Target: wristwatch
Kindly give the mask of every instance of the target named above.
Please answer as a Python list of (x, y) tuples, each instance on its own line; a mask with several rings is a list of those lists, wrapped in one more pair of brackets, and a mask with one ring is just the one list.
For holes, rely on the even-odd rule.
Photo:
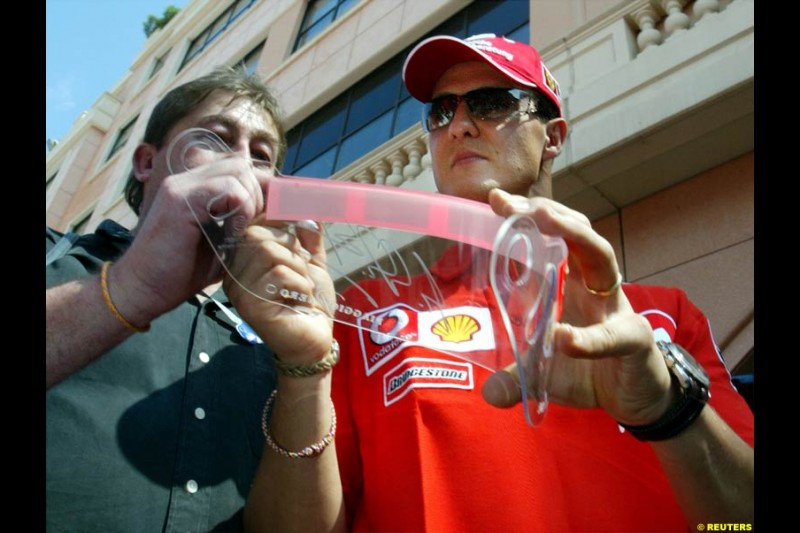
[(671, 375), (672, 386), (676, 388), (677, 396), (668, 410), (661, 418), (651, 424), (635, 426), (620, 424), (626, 431), (639, 440), (644, 441), (656, 441), (669, 439), (679, 434), (691, 424), (699, 415), (710, 397), (709, 387), (710, 381), (707, 372), (684, 348), (674, 342), (657, 341), (657, 346), (661, 351)]

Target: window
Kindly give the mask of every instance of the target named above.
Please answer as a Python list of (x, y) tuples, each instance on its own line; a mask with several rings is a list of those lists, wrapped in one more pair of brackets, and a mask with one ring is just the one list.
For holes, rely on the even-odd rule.
[(249, 74), (255, 74), (260, 58), (262, 52), (266, 41), (263, 41), (255, 48), (250, 52), (240, 61), (237, 63)]
[(117, 137), (106, 159), (107, 162), (115, 154), (125, 145), (129, 138), (138, 117), (138, 115), (126, 125), (118, 131)]
[(128, 182), (133, 176), (132, 161), (130, 161), (127, 165), (125, 170), (116, 181), (114, 187), (114, 191), (110, 198), (112, 198), (112, 202), (117, 200), (116, 199), (120, 196), (124, 195), (125, 188)]
[(236, 0), (207, 27), (196, 36), (191, 42), (179, 69), (183, 69), (190, 61), (200, 53), (222, 33), (247, 9), (257, 0)]
[(310, 0), (308, 5), (293, 52), (312, 39), (358, 2), (358, 0)]
[(160, 70), (162, 68), (169, 53), (169, 49), (168, 51), (155, 59), (150, 73), (148, 79), (152, 79)]
[(384, 143), (419, 120), (419, 104), (408, 105), (413, 101), (404, 88), (400, 75), (404, 55), (399, 55), (379, 68), (344, 94), (326, 106), (289, 133), (286, 166), (290, 173), (314, 177), (326, 177), (357, 159), (370, 150)]
[(83, 234), (93, 213), (93, 209), (84, 216), (80, 218), (70, 226), (70, 231), (79, 234)]
[[(288, 149), (283, 171), (287, 174), (310, 177), (328, 177), (420, 121), (421, 115), (421, 104), (409, 95), (402, 82), (401, 73), (404, 59), (416, 43), (414, 43), (305, 120), (286, 134)], [(425, 37), (440, 34), (448, 34), (462, 38), (481, 33), (493, 33), (529, 43), (529, 2), (475, 2), (436, 28)], [(315, 7), (318, 21), (323, 17), (321, 5), (333, 10), (333, 5), (339, 6), (344, 3), (330, 0), (309, 3), (306, 19)]]

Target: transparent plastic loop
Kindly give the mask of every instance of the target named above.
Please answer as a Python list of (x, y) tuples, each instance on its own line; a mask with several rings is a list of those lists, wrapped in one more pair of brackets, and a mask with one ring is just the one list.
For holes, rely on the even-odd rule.
[[(547, 383), (552, 356), (552, 324), (559, 319), (567, 251), (563, 239), (541, 235), (530, 217), (516, 216), (505, 219), (493, 213), (489, 205), (444, 195), (385, 186), (276, 175), (266, 185), (264, 217), (269, 225), (295, 235), (299, 228), (318, 232), (325, 245), (327, 270), (334, 283), (333, 292), (316, 287), (312, 294), (300, 294), (284, 286), (246, 287), (238, 278), (233, 280), (256, 297), (303, 313), (326, 311), (337, 324), (337, 338), (348, 351), (342, 356), (360, 359), (367, 375), (386, 380), (386, 405), (399, 400), (408, 390), (405, 380), (390, 376), (408, 358), (421, 357), (425, 360), (461, 360), (495, 371), (514, 363), (518, 364), (525, 417), (530, 425), (540, 424), (547, 406)], [(212, 132), (197, 128), (179, 134), (167, 154), (171, 172), (192, 172), (200, 165), (219, 157), (231, 157), (231, 150)], [(186, 201), (223, 264), (244, 244), (236, 232), (226, 229), (237, 213), (213, 210), (218, 198), (208, 198), (209, 202)], [(436, 353), (452, 356), (448, 358), (435, 358)]]
[[(382, 346), (409, 345), (422, 340), (421, 315), (434, 313), (436, 321), (426, 316), (424, 323), (451, 338), (458, 338), (458, 331), (470, 329), (467, 309), (474, 314), (474, 307), (485, 306), (491, 309), (490, 320), (501, 327), (494, 330), (496, 353), (488, 355), (483, 350), (465, 351), (447, 343), (429, 339), (424, 342), (425, 347), (446, 352), (493, 370), (498, 370), (514, 363), (518, 364), (525, 417), (531, 425), (540, 424), (547, 406), (547, 388), (552, 356), (552, 324), (560, 318), (567, 249), (563, 239), (541, 235), (530, 217), (518, 215), (505, 219), (495, 215), (487, 205), (442, 195), (365, 184), (343, 183), (302, 178), (289, 178), (272, 183), (267, 201), (267, 217), (289, 220), (313, 219), (330, 223), (324, 236), (329, 244), (328, 268), (332, 275), (363, 292), (356, 300), (369, 308), (366, 318), (354, 319), (351, 324), (370, 332), (370, 339), (361, 338), (362, 348), (370, 342)], [(473, 257), (471, 278), (467, 284), (473, 292), (489, 287), (496, 302), (463, 301), (449, 292), (430, 265), (440, 266), (447, 252), (437, 255), (435, 265), (425, 253), (397, 253), (407, 244), (400, 237), (405, 231), (447, 241), (452, 249), (457, 247), (459, 257)], [(338, 256), (346, 256), (348, 252), (369, 260), (362, 272), (367, 282), (350, 276), (354, 266)], [(379, 370), (382, 361), (375, 364), (365, 357), (367, 375)], [(407, 284), (413, 284), (418, 294), (412, 296), (403, 291)], [(418, 320), (416, 336), (409, 328), (412, 316)], [(490, 260), (481, 263), (473, 259), (482, 255)]]
[(560, 318), (561, 308), (560, 292), (563, 279), (564, 257), (563, 242), (541, 236), (534, 222), (524, 215), (513, 215), (506, 220), (498, 232), (492, 255), (490, 282), (495, 295), (500, 303), (499, 308), (507, 332), (517, 365), (525, 417), (532, 426), (540, 423), (545, 413), (548, 401), (547, 389), (552, 357), (552, 325)]
[[(209, 194), (203, 187), (188, 189), (195, 192), (188, 193), (184, 199), (189, 209), (227, 274), (244, 289), (254, 296), (300, 313), (311, 314), (323, 313), (329, 315), (333, 313), (335, 294), (323, 287), (314, 287), (312, 294), (302, 294), (291, 288), (269, 284), (263, 287), (249, 287), (233, 276), (228, 267), (231, 259), (238, 250), (247, 245), (242, 238), (249, 221), (241, 213), (241, 203), (228, 207), (235, 187), (239, 195), (246, 188), (238, 187), (230, 179), (222, 189)], [(177, 134), (166, 150), (167, 164), (171, 174), (190, 173), (199, 175), (203, 167), (225, 158), (245, 158), (255, 171), (275, 173), (271, 167), (265, 168), (263, 161), (255, 161), (235, 152), (215, 133), (204, 128), (191, 128)], [(274, 228), (275, 232), (291, 235), (295, 233), (294, 224), (288, 224)], [(250, 198), (253, 204), (264, 203), (264, 191), (259, 189), (260, 199)], [(244, 338), (253, 336), (248, 331), (239, 331)], [(308, 261), (311, 256), (302, 256)]]
[[(237, 246), (238, 238), (243, 232), (248, 222), (244, 216), (240, 214), (241, 204), (228, 208), (227, 196), (232, 192), (228, 189), (213, 193), (205, 191), (194, 192), (184, 198), (192, 214), (219, 258), (224, 265), (230, 258), (232, 252)], [(223, 158), (242, 157), (235, 154), (221, 138), (211, 131), (203, 128), (190, 128), (178, 134), (167, 148), (166, 156), (168, 168), (171, 174), (193, 173), (204, 165)]]
[(234, 154), (228, 146), (220, 137), (211, 131), (204, 128), (190, 128), (179, 133), (168, 146), (166, 154), (168, 169), (174, 174), (190, 171), (195, 168), (201, 163), (196, 156), (196, 152), (201, 151), (218, 157)]

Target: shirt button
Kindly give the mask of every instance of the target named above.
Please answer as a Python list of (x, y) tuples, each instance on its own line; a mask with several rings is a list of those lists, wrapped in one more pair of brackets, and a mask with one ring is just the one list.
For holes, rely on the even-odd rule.
[(197, 492), (198, 488), (198, 483), (194, 480), (190, 480), (186, 482), (185, 486), (185, 490), (189, 493), (193, 494)]
[(195, 417), (199, 420), (203, 420), (205, 418), (206, 414), (203, 408), (199, 407), (195, 409), (194, 413)]
[(202, 363), (208, 363), (210, 359), (209, 355), (205, 352), (201, 352), (198, 355), (198, 357)]

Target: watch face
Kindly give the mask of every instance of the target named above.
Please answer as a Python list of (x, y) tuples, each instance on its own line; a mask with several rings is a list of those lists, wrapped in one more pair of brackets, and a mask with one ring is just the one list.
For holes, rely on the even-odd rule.
[[(710, 380), (708, 375), (704, 368), (697, 362), (695, 358), (679, 345), (674, 343), (658, 342), (658, 344), (669, 364), (679, 378), (684, 377), (691, 379), (701, 387), (707, 391), (710, 384)], [(687, 383), (681, 383), (685, 386), (690, 385)]]
[(706, 369), (701, 366), (696, 359), (679, 344), (672, 343), (671, 347), (671, 351), (677, 360), (678, 360), (685, 371), (691, 374), (693, 378), (700, 382), (704, 387), (708, 387), (710, 383)]

